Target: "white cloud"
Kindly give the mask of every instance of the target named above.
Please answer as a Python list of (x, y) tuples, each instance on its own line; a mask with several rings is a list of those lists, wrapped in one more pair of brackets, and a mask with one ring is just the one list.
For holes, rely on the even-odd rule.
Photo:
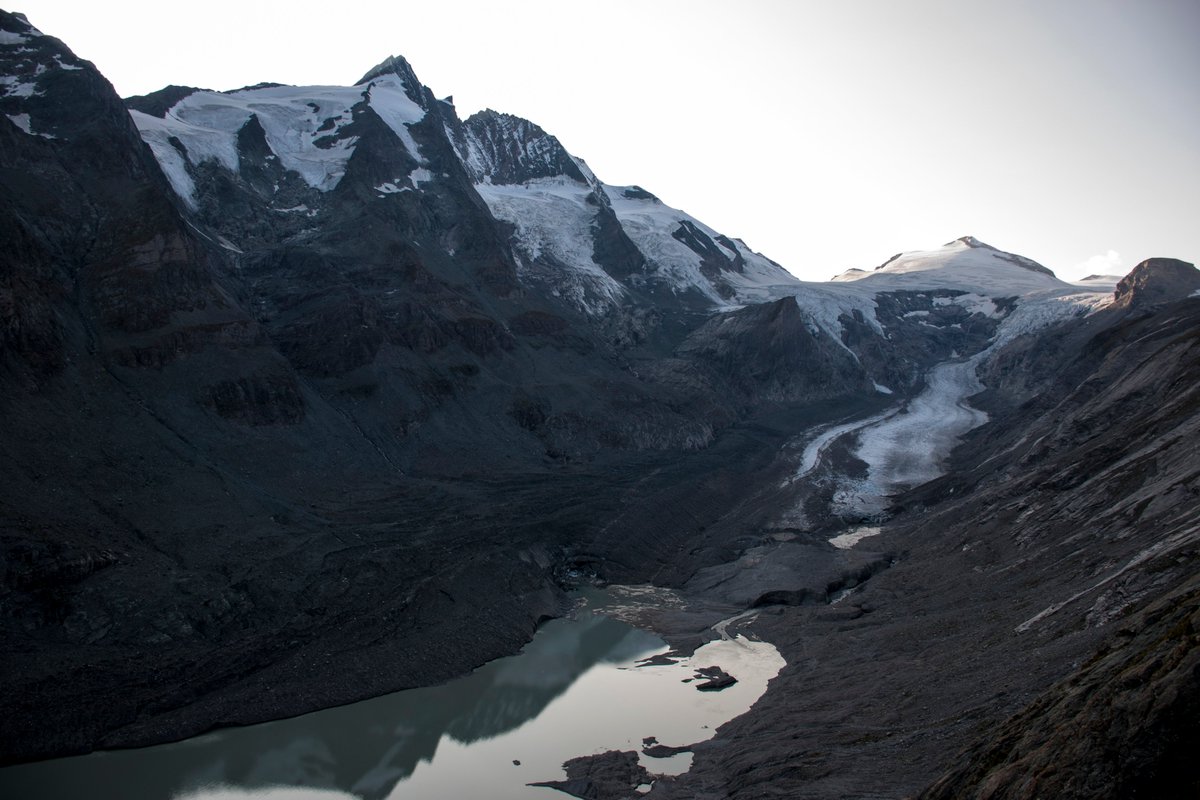
[(1092, 275), (1123, 275), (1127, 270), (1124, 260), (1118, 251), (1110, 249), (1105, 253), (1094, 255), (1074, 267), (1071, 272), (1082, 277)]

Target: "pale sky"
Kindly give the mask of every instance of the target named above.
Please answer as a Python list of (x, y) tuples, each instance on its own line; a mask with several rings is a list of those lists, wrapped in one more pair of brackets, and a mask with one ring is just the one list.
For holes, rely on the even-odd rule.
[(24, 0), (13, 9), (96, 65), (125, 97), (176, 84), (223, 90), (261, 82), (349, 85), (389, 54), (403, 55), (438, 96), (453, 95), (461, 117), (486, 107), (528, 118), (556, 136), (609, 184), (636, 184), (777, 261), (804, 279), (823, 280), (850, 267), (873, 268), (898, 251), (930, 248), (966, 234), (1038, 260), (1068, 280), (1093, 272), (1123, 273), (1150, 255), (1200, 259), (1200, 0), (740, 0), (569, 0), (329, 2), (204, 0), (194, 3), (127, 0)]

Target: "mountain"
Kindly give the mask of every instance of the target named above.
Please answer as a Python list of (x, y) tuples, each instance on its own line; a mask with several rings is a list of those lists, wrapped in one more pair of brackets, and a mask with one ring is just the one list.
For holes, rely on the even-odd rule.
[[(567, 591), (591, 580), (671, 588), (689, 607), (658, 618), (659, 631), (684, 647), (718, 620), (755, 608), (754, 632), (776, 644), (789, 663), (755, 711), (725, 726), (685, 775), (656, 784), (654, 796), (883, 796), (1021, 785), (1017, 764), (1045, 763), (1080, 719), (1094, 732), (1057, 774), (1129, 774), (1126, 787), (1161, 786), (1194, 734), (1191, 690), (1105, 739), (1101, 728), (1131, 695), (1123, 670), (1147, 663), (1139, 635), (1191, 664), (1192, 638), (1169, 604), (1195, 582), (1197, 321), (1200, 272), (1180, 260), (1148, 259), (1119, 281), (1062, 282), (1045, 266), (967, 237), (823, 283), (802, 283), (768, 258), (636, 186), (609, 186), (537, 124), (488, 109), (461, 120), (451, 101), (435, 98), (403, 58), (389, 57), (349, 87), (258, 84), (226, 93), (176, 86), (122, 101), (96, 69), (16, 14), (0, 18), (0, 422), (1, 675), (0, 754), (6, 763), (173, 739), (446, 680), (523, 645), (540, 621), (566, 611)], [(1175, 665), (1133, 687), (1187, 685)], [(1073, 703), (1071, 680), (1094, 687), (1101, 706)]]
[[(889, 521), (854, 549), (892, 555), (892, 562), (835, 605), (812, 601), (763, 616), (759, 634), (779, 643), (788, 664), (760, 703), (770, 710), (740, 718), (723, 729), (724, 743), (697, 751), (692, 770), (663, 792), (665, 797), (749, 796), (785, 787), (789, 796), (1074, 797), (1192, 796), (1196, 782), (1183, 757), (1197, 734), (1194, 626), (1197, 558), (1195, 429), (1200, 371), (1200, 302), (1177, 298), (1133, 314), (1115, 302), (1081, 319), (1066, 319), (1039, 336), (1017, 336), (980, 365), (979, 378), (985, 389), (970, 401), (989, 415), (954, 451), (946, 475), (896, 496)], [(1131, 282), (1167, 287), (1176, 276), (1154, 258), (1133, 269)]]

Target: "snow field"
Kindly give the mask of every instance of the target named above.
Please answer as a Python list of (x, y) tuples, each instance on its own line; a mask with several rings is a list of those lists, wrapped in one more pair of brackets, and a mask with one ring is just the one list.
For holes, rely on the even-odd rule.
[[(134, 111), (130, 112), (144, 140), (150, 145), (177, 193), (194, 209), (194, 185), (186, 171), (186, 162), (169, 140), (175, 136), (187, 149), (187, 160), (193, 164), (214, 161), (232, 172), (238, 172), (237, 133), (252, 115), (257, 115), (268, 144), (285, 168), (299, 173), (307, 184), (321, 191), (330, 191), (341, 181), (357, 138), (337, 139), (339, 130), (353, 121), (352, 108), (365, 99), (420, 164), (424, 161), (408, 127), (424, 118), (425, 110), (408, 97), (400, 76), (387, 75), (374, 79), (368, 87), (288, 86), (247, 89), (226, 93), (201, 91), (191, 94), (171, 108), (164, 119)], [(411, 181), (427, 180), (427, 171)]]

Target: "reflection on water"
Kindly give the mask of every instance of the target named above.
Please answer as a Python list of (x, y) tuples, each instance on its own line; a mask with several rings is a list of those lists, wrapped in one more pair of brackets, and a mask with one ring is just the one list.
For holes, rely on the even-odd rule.
[[(548, 622), (519, 655), (491, 662), (467, 676), (441, 686), (411, 690), (287, 720), (216, 732), (182, 742), (137, 750), (108, 752), (0, 770), (0, 797), (25, 799), (88, 798), (92, 800), (363, 800), (460, 797), (562, 797), (548, 789), (524, 787), (524, 783), (561, 777), (560, 763), (569, 758), (610, 749), (637, 749), (643, 737), (652, 735), (667, 744), (684, 744), (707, 738), (718, 724), (746, 710), (783, 663), (770, 645), (744, 641), (711, 643), (687, 663), (637, 668), (636, 660), (667, 650), (660, 638), (610, 618), (582, 611), (574, 618)], [(686, 681), (694, 667), (713, 662), (713, 658), (738, 678), (740, 683), (721, 693), (698, 693)], [(687, 761), (669, 771), (662, 762), (645, 759), (652, 773), (686, 770)], [(719, 643), (734, 650), (721, 654), (708, 650)]]

